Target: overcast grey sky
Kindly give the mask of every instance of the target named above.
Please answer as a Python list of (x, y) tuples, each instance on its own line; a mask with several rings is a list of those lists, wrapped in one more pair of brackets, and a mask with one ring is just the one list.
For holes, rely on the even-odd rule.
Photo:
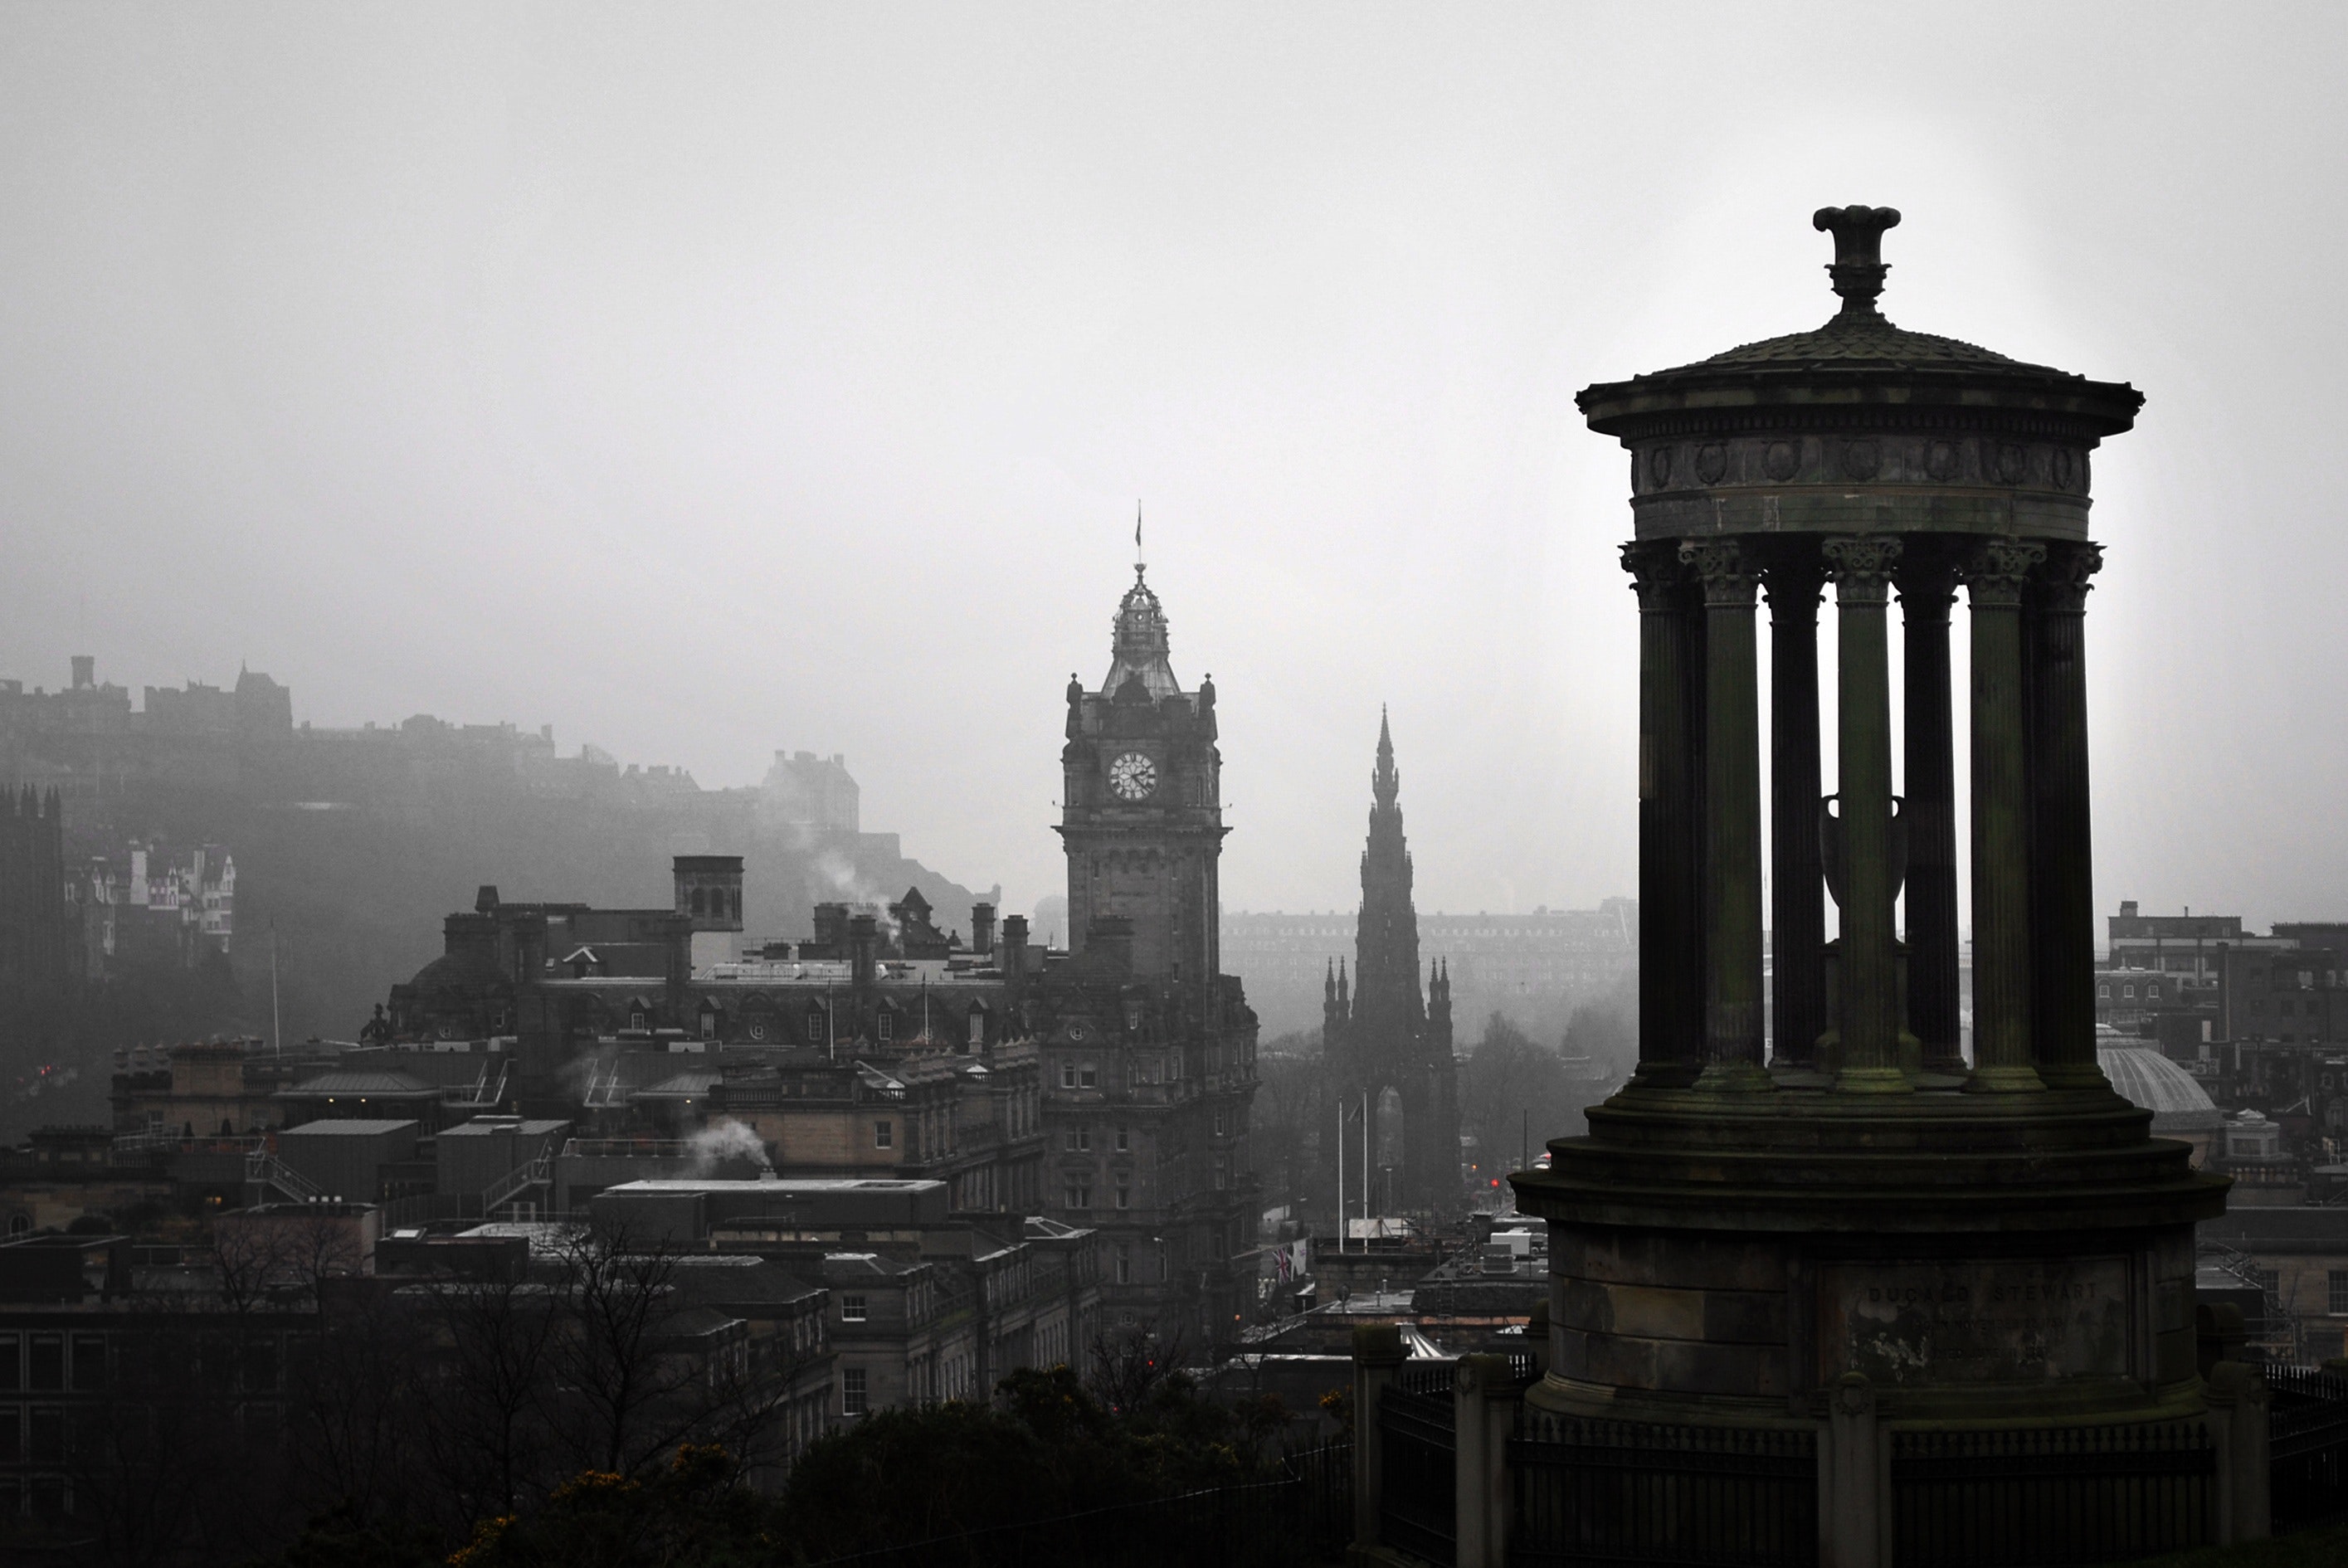
[(2343, 13), (2337, 6), (1968, 5), (0, 5), (0, 673), (54, 686), (77, 650), (132, 687), (269, 669), (313, 721), (509, 718), (725, 785), (755, 781), (778, 746), (847, 752), (872, 826), (943, 872), (1026, 905), (1060, 882), (1054, 808), (1066, 676), (1100, 679), (1140, 496), (1181, 678), (1217, 677), (1231, 823), (1222, 887), (1234, 908), (1351, 905), (1380, 702), (1391, 704), (1423, 909), (1578, 905), (1634, 888), (1634, 614), (1612, 551), (1628, 529), (1623, 455), (1578, 425), (1574, 390), (1825, 319), (1820, 203), (1898, 205), (1886, 312), (1899, 323), (2145, 388), (2148, 410), (2096, 466), (2106, 569), (2090, 607), (2100, 900), (2241, 910), (2258, 919), (2348, 914), (2343, 511), (2335, 496), (2343, 371)]

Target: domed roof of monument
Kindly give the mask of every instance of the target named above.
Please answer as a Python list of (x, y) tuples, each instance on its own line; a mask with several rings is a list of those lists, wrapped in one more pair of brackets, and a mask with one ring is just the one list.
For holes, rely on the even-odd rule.
[(2134, 1105), (2152, 1111), (2155, 1135), (2215, 1131), (2222, 1125), (2222, 1115), (2206, 1091), (2191, 1074), (2151, 1046), (2098, 1042), (2097, 1062), (2115, 1090)]
[(1870, 365), (1902, 367), (1931, 365), (1998, 366), (2056, 375), (2065, 374), (2046, 366), (2030, 365), (1960, 340), (1902, 329), (1889, 320), (1869, 302), (1861, 309), (1846, 308), (1818, 328), (1747, 344), (1699, 362), (1697, 366)]
[(1831, 319), (1813, 329), (1757, 340), (1690, 364), (1587, 387), (1576, 398), (1594, 428), (1628, 437), (1654, 418), (1752, 407), (1757, 404), (1809, 403), (1821, 413), (1834, 404), (1960, 405), (1972, 408), (2019, 407), (2070, 418), (2096, 436), (2127, 429), (2144, 398), (2131, 387), (2016, 359), (1962, 340), (1902, 328), (1885, 316), (1876, 304), (1890, 267), (1880, 260), (1881, 235), (1901, 221), (1894, 208), (1821, 208), (1812, 217), (1813, 227), (1834, 234), (1837, 259), (1826, 267), (1842, 306)]

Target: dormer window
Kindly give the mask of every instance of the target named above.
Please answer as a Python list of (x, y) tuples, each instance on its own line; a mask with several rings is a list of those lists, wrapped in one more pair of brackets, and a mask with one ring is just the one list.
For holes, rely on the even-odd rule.
[(819, 1045), (824, 1043), (826, 1038), (826, 1015), (821, 1008), (811, 1006), (807, 1012), (805, 1020), (806, 1038), (810, 1045)]
[(875, 1037), (880, 1042), (891, 1042), (894, 1037), (894, 1015), (892, 1010), (885, 1006), (878, 1012), (875, 1021)]

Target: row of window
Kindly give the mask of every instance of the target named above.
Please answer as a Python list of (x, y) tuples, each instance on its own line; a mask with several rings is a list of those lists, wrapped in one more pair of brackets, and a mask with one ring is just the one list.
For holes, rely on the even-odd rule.
[[(1184, 1054), (1179, 1049), (1167, 1052), (1161, 1061), (1154, 1057), (1143, 1057), (1136, 1060), (1132, 1082), (1142, 1085), (1158, 1083), (1162, 1068), (1163, 1081), (1169, 1084), (1180, 1082), (1184, 1076)], [(1059, 1067), (1059, 1087), (1064, 1090), (1093, 1090), (1102, 1087), (1097, 1064), (1091, 1061), (1064, 1058)]]
[[(1089, 1212), (1093, 1207), (1093, 1180), (1090, 1173), (1069, 1175), (1064, 1179), (1063, 1197), (1064, 1208), (1071, 1212)], [(1113, 1202), (1115, 1210), (1125, 1211), (1131, 1207), (1130, 1172), (1117, 1171), (1115, 1175)]]
[[(1094, 1172), (1088, 1171), (1066, 1172), (1063, 1177), (1063, 1208), (1073, 1212), (1084, 1212), (1094, 1209)], [(1113, 1207), (1123, 1212), (1131, 1207), (1131, 1172), (1117, 1170), (1113, 1174)], [(1231, 1181), (1231, 1165), (1228, 1156), (1218, 1154), (1212, 1162), (1212, 1185), (1217, 1190), (1228, 1190)]]
[(103, 1389), (106, 1375), (106, 1336), (99, 1333), (35, 1333), (27, 1335), (0, 1333), (0, 1391), (85, 1391)]

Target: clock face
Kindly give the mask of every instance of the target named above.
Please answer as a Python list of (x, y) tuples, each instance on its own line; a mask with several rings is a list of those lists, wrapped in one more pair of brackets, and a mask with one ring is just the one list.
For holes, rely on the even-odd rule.
[(1125, 800), (1138, 800), (1148, 798), (1155, 789), (1158, 779), (1157, 767), (1150, 758), (1139, 753), (1128, 752), (1116, 758), (1109, 768), (1109, 779), (1113, 791)]

